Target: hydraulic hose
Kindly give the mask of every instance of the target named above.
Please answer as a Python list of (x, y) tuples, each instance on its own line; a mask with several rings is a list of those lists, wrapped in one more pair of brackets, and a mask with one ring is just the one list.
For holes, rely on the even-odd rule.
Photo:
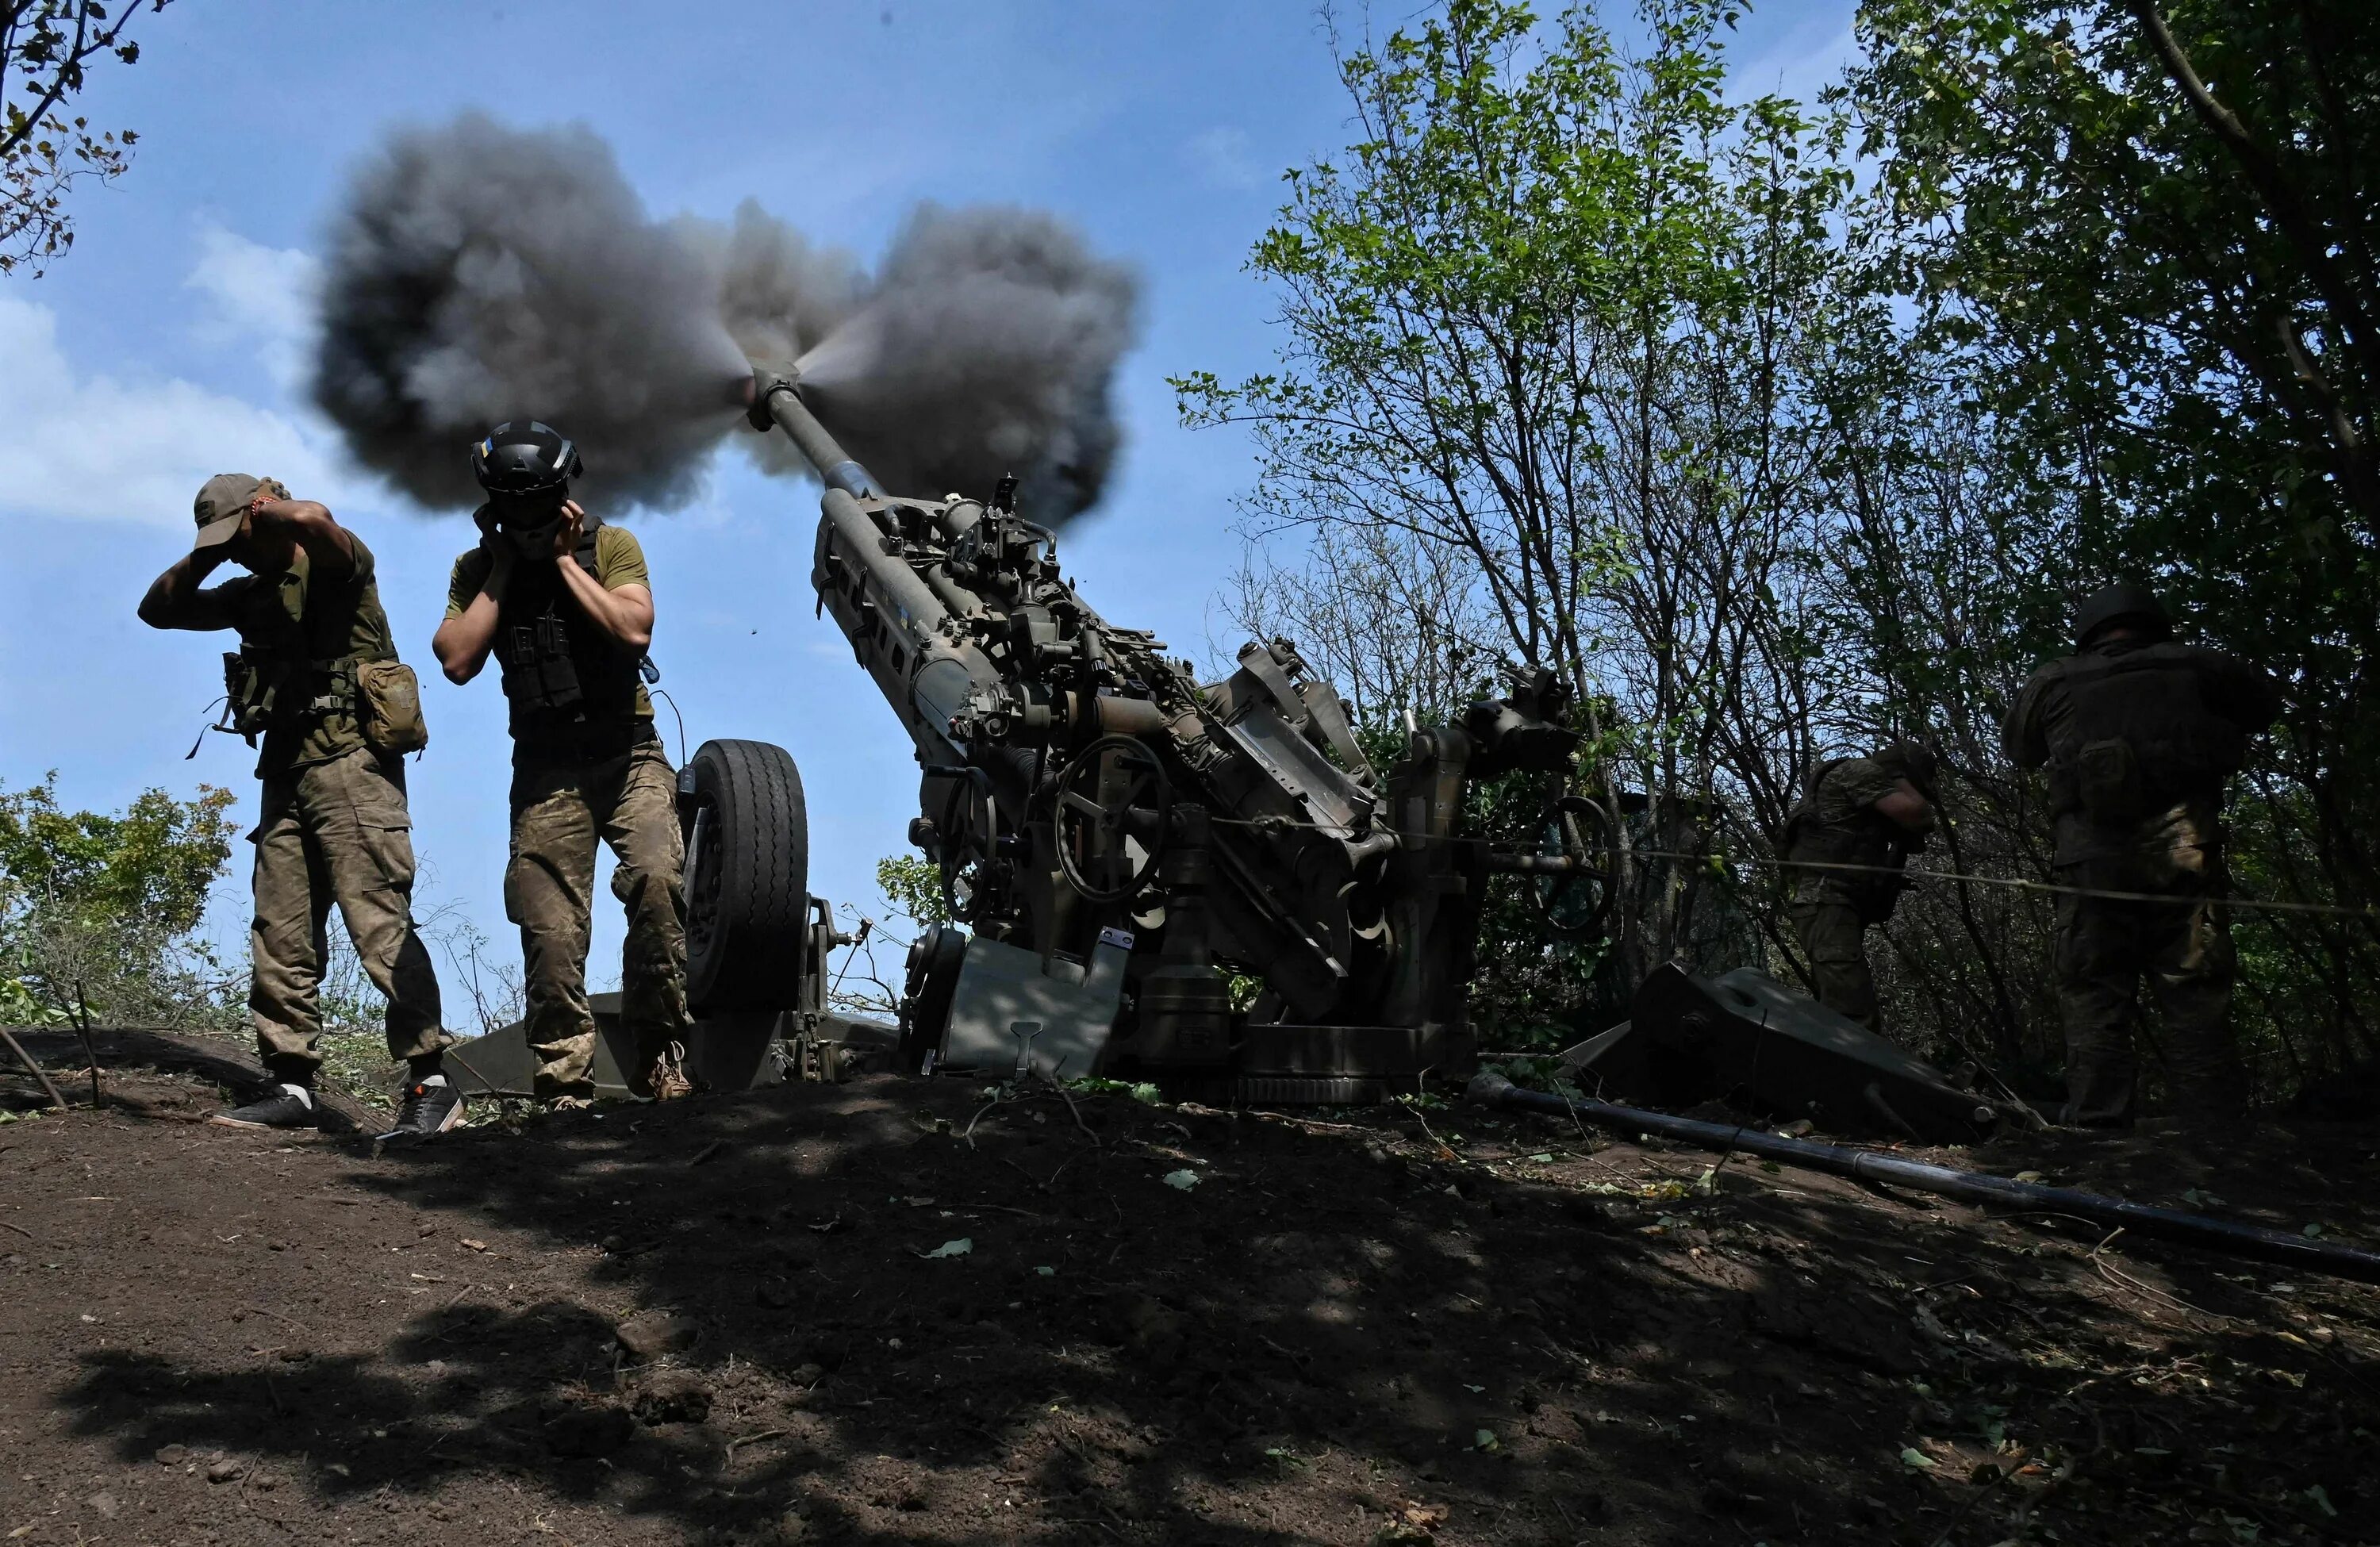
[(2076, 1216), (2146, 1236), (2368, 1284), (2380, 1284), (2380, 1254), (2268, 1229), (2072, 1189), (2034, 1184), (1921, 1163), (1861, 1149), (1785, 1137), (1753, 1128), (1692, 1119), (1587, 1099), (1571, 1099), (1522, 1089), (1499, 1073), (1484, 1070), (1471, 1081), (1467, 1094), (1483, 1104), (1563, 1116), (1623, 1133), (1651, 1133), (1714, 1151), (1733, 1151), (1848, 1178), (1906, 1188), (1972, 1202)]

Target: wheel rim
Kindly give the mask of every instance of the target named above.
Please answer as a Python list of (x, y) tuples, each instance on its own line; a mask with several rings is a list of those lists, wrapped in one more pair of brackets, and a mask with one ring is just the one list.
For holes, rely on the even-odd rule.
[(1563, 796), (1548, 804), (1532, 827), (1536, 854), (1582, 861), (1583, 868), (1558, 874), (1530, 874), (1524, 879), (1524, 893), (1532, 912), (1553, 937), (1573, 942), (1602, 937), (1616, 897), (1616, 846), (1609, 816), (1599, 803), (1580, 796)]
[[(1172, 800), (1171, 785), (1156, 754), (1135, 737), (1118, 735), (1099, 737), (1087, 746), (1059, 774), (1053, 787), (1052, 831), (1060, 868), (1069, 884), (1088, 902), (1104, 905), (1127, 901), (1144, 890), (1155, 875), (1168, 843)], [(1112, 757), (1128, 776), (1123, 792), (1112, 805), (1097, 798), (1096, 791)], [(1131, 828), (1131, 813), (1137, 809), (1155, 810), (1154, 834), (1146, 843)], [(1141, 858), (1135, 862), (1129, 852), (1133, 844), (1141, 845)]]

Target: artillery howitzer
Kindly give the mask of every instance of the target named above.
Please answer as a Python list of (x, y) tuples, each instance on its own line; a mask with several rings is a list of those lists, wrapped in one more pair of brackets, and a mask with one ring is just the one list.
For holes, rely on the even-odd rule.
[[(1567, 933), (1593, 933), (1609, 905), (1609, 824), (1599, 808), (1577, 796), (1552, 800), (1525, 845), (1496, 847), (1463, 831), (1465, 789), (1481, 777), (1535, 772), (1557, 786), (1571, 767), (1579, 737), (1561, 724), (1567, 693), (1546, 673), (1475, 705), (1458, 725), (1409, 726), (1402, 756), (1383, 774), (1365, 754), (1340, 696), (1283, 641), (1248, 645), (1227, 679), (1204, 685), (1148, 632), (1109, 623), (1060, 575), (1054, 536), (1013, 507), (1013, 480), (984, 498), (894, 495), (841, 450), (803, 401), (791, 371), (756, 375), (747, 406), (754, 428), (786, 433), (825, 482), (812, 579), (820, 600), (913, 738), (923, 778), (911, 838), (936, 865), (952, 923), (929, 927), (910, 950), (898, 1058), (911, 1071), (940, 1065), (1150, 1078), (1181, 1094), (1287, 1102), (1367, 1102), (1431, 1072), (1466, 1076), (1475, 1054), (1464, 1003), (1486, 885), (1497, 872), (1529, 872), (1528, 895)], [(798, 779), (786, 754), (752, 742), (709, 742), (686, 770), (693, 998), (711, 1009), (790, 1008), (803, 939), (798, 859), (765, 899), (747, 873), (803, 844)]]
[[(891, 495), (831, 438), (785, 372), (757, 373), (744, 397), (752, 425), (788, 436), (825, 483), (811, 579), (819, 599), (912, 737), (922, 775), (911, 838), (936, 865), (948, 922), (927, 927), (909, 952), (896, 1037), (832, 1012), (824, 989), (827, 953), (847, 942), (807, 888), (807, 819), (797, 766), (783, 749), (744, 739), (707, 741), (681, 773), (695, 1073), (715, 1087), (828, 1072), (856, 1045), (890, 1043), (899, 1066), (1147, 1078), (1176, 1095), (1274, 1102), (1371, 1102), (1429, 1075), (1467, 1078), (1476, 1054), (1465, 1002), (1490, 878), (1512, 874), (1545, 934), (1577, 939), (1600, 934), (1616, 896), (1616, 822), (1603, 802), (1562, 791), (1578, 754), (1563, 687), (1541, 671), (1445, 726), (1406, 725), (1402, 753), (1383, 774), (1367, 756), (1339, 696), (1284, 640), (1247, 645), (1224, 680), (1204, 684), (1148, 633), (1107, 622), (1060, 573), (1055, 538), (1013, 507), (1011, 480), (985, 498)], [(1672, 970), (1646, 982), (1633, 1021), (1578, 1048), (1577, 1068), (1684, 1100), (1726, 1093), (1911, 1136), (1990, 1121), (1963, 1087), (1766, 979), (1729, 991), (1758, 1014), (1749, 1054), (1727, 1029), (1753, 1024), (1728, 995)], [(1492, 778), (1548, 786), (1515, 841), (1467, 832), (1475, 785)]]

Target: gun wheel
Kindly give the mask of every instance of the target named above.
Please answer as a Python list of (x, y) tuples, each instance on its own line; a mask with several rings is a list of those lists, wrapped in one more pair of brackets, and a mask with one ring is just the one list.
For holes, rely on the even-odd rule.
[(1562, 796), (1548, 803), (1532, 825), (1531, 841), (1535, 854), (1569, 860), (1572, 868), (1561, 872), (1526, 875), (1523, 880), (1526, 903), (1548, 932), (1558, 939), (1573, 942), (1603, 938), (1617, 895), (1618, 847), (1611, 816), (1601, 803), (1581, 796)]
[(810, 922), (806, 802), (797, 767), (783, 749), (755, 740), (706, 741), (689, 761), (682, 786), (680, 820), (686, 847), (681, 883), (686, 913), (688, 1002), (697, 1013), (798, 1009)]
[(1090, 742), (1058, 775), (1054, 785), (1053, 834), (1060, 867), (1069, 884), (1088, 902), (1103, 905), (1125, 902), (1142, 893), (1155, 877), (1167, 844), (1174, 797), (1158, 756), (1133, 736), (1109, 735)]

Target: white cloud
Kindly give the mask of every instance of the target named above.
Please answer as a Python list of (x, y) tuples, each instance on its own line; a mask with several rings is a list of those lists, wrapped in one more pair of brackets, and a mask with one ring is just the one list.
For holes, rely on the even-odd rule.
[(331, 465), (290, 418), (179, 379), (128, 381), (78, 372), (60, 347), (51, 309), (0, 293), (0, 464), (9, 474), (0, 484), (0, 508), (8, 514), (133, 521), (187, 529), (193, 495), (206, 478), (226, 469), (276, 477), (302, 493), (327, 491), (336, 481)]
[(301, 389), (306, 353), (311, 342), (321, 275), (320, 261), (303, 250), (268, 248), (209, 220), (199, 226), (197, 261), (184, 286), (205, 296), (210, 311), (198, 326), (200, 336), (213, 342), (245, 345), (255, 351), (282, 390), (294, 395)]
[(1250, 138), (1245, 129), (1226, 126), (1210, 128), (1192, 137), (1184, 147), (1184, 157), (1200, 179), (1211, 187), (1235, 191), (1255, 189), (1266, 178), (1253, 153)]

